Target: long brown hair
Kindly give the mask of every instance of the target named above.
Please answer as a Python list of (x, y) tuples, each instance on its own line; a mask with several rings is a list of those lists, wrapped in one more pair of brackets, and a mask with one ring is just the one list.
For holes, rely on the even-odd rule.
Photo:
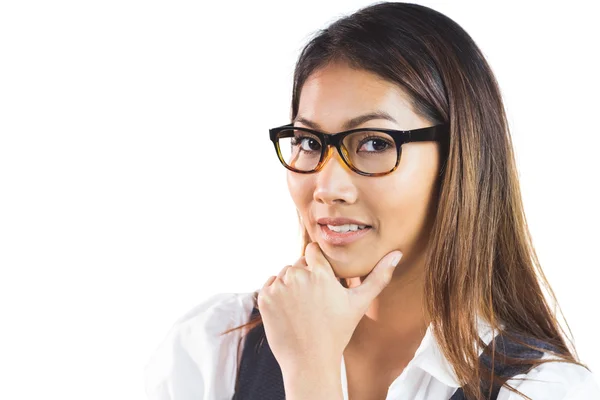
[[(510, 134), (500, 91), (493, 73), (480, 50), (470, 36), (452, 19), (425, 6), (405, 3), (378, 3), (360, 10), (335, 22), (317, 34), (302, 50), (295, 69), (292, 99), (292, 120), (297, 115), (302, 86), (311, 73), (333, 61), (342, 61), (354, 68), (370, 71), (403, 88), (411, 97), (415, 111), (434, 123), (449, 123), (449, 136), (443, 145), (444, 162), (439, 175), (438, 197), (426, 261), (425, 306), (432, 323), (432, 331), (444, 354), (453, 367), (467, 397), (481, 400), (480, 381), (501, 381), (493, 372), (479, 366), (478, 349), (484, 346), (477, 330), (477, 315), (489, 323), (493, 331), (533, 349), (550, 352), (556, 359), (506, 360), (505, 363), (527, 363), (535, 367), (543, 363), (556, 360), (586, 366), (579, 362), (572, 342), (567, 347), (566, 336), (548, 302), (549, 298), (558, 307), (558, 302), (541, 268), (532, 243), (524, 212)], [(556, 348), (555, 352), (532, 346), (522, 337), (540, 340)], [(262, 323), (259, 316), (246, 324), (225, 332), (246, 327), (251, 329)], [(302, 256), (310, 238), (300, 222), (303, 231)], [(492, 355), (496, 354), (495, 341), (491, 341)], [(523, 394), (505, 383), (512, 392)]]

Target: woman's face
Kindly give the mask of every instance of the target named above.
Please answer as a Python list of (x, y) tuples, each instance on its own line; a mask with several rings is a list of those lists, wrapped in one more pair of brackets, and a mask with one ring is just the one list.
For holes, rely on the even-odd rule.
[[(404, 143), (398, 168), (390, 174), (379, 177), (362, 176), (349, 169), (336, 151), (319, 172), (304, 174), (287, 171), (287, 181), (289, 190), (311, 240), (317, 242), (339, 278), (361, 277), (367, 275), (383, 256), (394, 250), (401, 250), (404, 255), (395, 274), (401, 273), (403, 264), (407, 267), (422, 259), (426, 247), (435, 200), (437, 179), (440, 164), (438, 143), (434, 142)], [(353, 69), (344, 64), (335, 63), (316, 71), (309, 77), (302, 88), (298, 114), (293, 125), (316, 129), (329, 134), (353, 128), (370, 127), (405, 130), (427, 127), (434, 124), (413, 112), (408, 96), (396, 85), (386, 81), (371, 72)], [(327, 228), (316, 222), (322, 218), (349, 218), (370, 226), (358, 239), (346, 244), (340, 244), (327, 239)], [(385, 111), (394, 121), (381, 118), (374, 118), (351, 127), (344, 126), (348, 121), (363, 115)]]

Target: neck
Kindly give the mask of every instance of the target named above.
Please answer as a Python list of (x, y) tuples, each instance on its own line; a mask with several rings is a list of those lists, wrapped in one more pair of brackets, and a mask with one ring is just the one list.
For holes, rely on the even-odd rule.
[[(425, 333), (430, 321), (425, 312), (423, 299), (424, 279), (424, 264), (423, 255), (418, 259), (403, 258), (401, 262), (396, 268), (393, 279), (388, 285), (371, 303), (368, 309), (358, 325), (347, 347), (349, 351), (367, 354), (376, 359), (393, 359), (399, 362), (405, 358), (407, 363), (413, 356)], [(364, 277), (349, 279), (349, 287), (360, 285)]]

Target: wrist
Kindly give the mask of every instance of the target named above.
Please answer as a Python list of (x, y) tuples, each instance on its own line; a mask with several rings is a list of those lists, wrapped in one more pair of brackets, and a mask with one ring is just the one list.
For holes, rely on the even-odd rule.
[(331, 363), (316, 365), (295, 365), (282, 370), (285, 391), (287, 400), (343, 400), (341, 380), (341, 358), (337, 364)]

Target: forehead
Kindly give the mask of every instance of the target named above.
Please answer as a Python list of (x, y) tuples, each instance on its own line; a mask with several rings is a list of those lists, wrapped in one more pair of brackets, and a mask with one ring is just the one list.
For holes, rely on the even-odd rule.
[[(413, 111), (410, 98), (399, 86), (382, 78), (372, 72), (352, 68), (343, 63), (335, 63), (324, 67), (316, 71), (309, 76), (302, 88), (299, 104), (298, 115), (317, 123), (324, 129), (336, 130), (348, 120), (360, 115), (371, 112), (384, 111), (391, 115), (396, 121), (410, 125), (421, 118)], [(393, 123), (384, 120), (380, 125)]]

